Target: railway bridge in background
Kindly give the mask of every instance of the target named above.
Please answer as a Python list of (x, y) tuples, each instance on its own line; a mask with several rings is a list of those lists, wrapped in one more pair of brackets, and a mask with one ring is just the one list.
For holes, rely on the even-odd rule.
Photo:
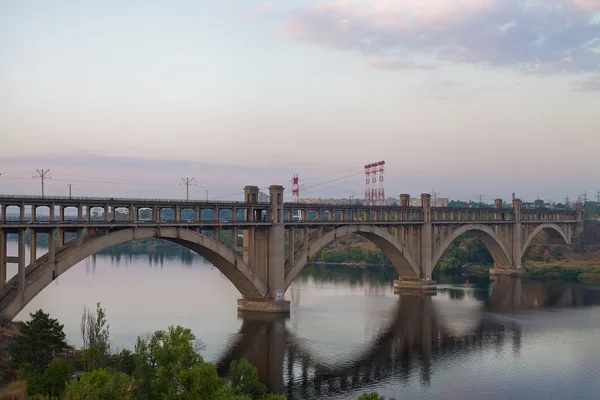
[[(515, 199), (510, 208), (503, 207), (502, 199), (495, 200), (494, 208), (432, 208), (430, 194), (421, 194), (422, 207), (409, 207), (409, 194), (400, 194), (398, 206), (382, 206), (288, 203), (284, 202), (284, 187), (275, 185), (269, 188), (269, 202), (258, 202), (259, 189), (255, 186), (245, 186), (243, 201), (196, 201), (153, 199), (19, 196), (0, 195), (0, 318), (12, 319), (45, 287), (80, 261), (110, 246), (140, 238), (160, 238), (183, 245), (205, 258), (221, 271), (238, 289), (243, 298), (238, 300), (238, 309), (271, 312), (289, 312), (290, 303), (284, 300), (284, 293), (306, 264), (324, 247), (348, 234), (358, 234), (371, 241), (383, 251), (398, 272), (399, 278), (394, 284), (402, 289), (435, 290), (436, 284), (431, 278), (434, 267), (448, 246), (460, 235), (470, 232), (482, 241), (494, 259), (494, 274), (519, 270), (524, 253), (533, 238), (543, 230), (552, 243), (568, 244), (583, 227), (582, 210), (521, 209), (521, 200)], [(48, 235), (48, 252), (40, 257), (37, 253), (36, 238), (40, 234)], [(8, 234), (18, 235), (17, 255), (8, 255), (6, 243)], [(7, 281), (7, 263), (17, 263), (17, 274)], [(25, 236), (30, 231), (30, 261), (27, 266)], [(166, 220), (160, 216), (165, 209), (173, 210), (173, 218)], [(18, 208), (18, 218), (9, 218), (9, 208)], [(47, 219), (39, 217), (42, 206), (47, 209)], [(68, 218), (68, 209), (76, 210), (76, 218)], [(185, 212), (191, 218), (181, 218)]]

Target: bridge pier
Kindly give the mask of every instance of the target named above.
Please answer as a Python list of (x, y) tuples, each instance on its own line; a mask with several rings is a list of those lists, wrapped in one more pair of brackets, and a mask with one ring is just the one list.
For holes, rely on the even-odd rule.
[(0, 289), (4, 288), (7, 278), (7, 266), (6, 262), (7, 244), (7, 239), (6, 234), (4, 230), (0, 229)]
[[(284, 300), (285, 286), (285, 240), (283, 186), (273, 185), (269, 187), (270, 197), (267, 213), (266, 220), (270, 223), (270, 227), (259, 227), (244, 233), (244, 244), (248, 243), (249, 249), (248, 254), (249, 264), (258, 278), (262, 280), (268, 287), (267, 297), (263, 299), (239, 299), (237, 303), (239, 311), (247, 311), (277, 313), (290, 313), (290, 301)], [(258, 186), (246, 186), (245, 191), (245, 197), (253, 203), (257, 203), (258, 193)], [(249, 237), (253, 235), (253, 240)]]

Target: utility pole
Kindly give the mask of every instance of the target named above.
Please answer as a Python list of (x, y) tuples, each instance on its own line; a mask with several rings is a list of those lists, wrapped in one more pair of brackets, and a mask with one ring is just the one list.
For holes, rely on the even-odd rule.
[(74, 184), (68, 184), (69, 190), (69, 199), (71, 199), (72, 195), (72, 185)]
[(599, 188), (597, 192), (596, 201), (597, 205), (600, 205), (600, 190)]
[(206, 200), (208, 203), (209, 190), (205, 189), (206, 195)]
[(44, 180), (47, 179), (51, 179), (48, 175), (48, 177), (45, 176), (49, 174), (50, 170), (48, 169), (44, 171), (43, 169), (39, 170), (40, 169), (36, 169), (36, 171), (38, 175), (36, 177), (34, 174), (33, 178), (41, 178), (42, 197), (44, 197)]
[(481, 194), (479, 196), (478, 194), (479, 200), (479, 208), (482, 208), (483, 200), (486, 196)]
[(181, 179), (183, 183), (186, 187), (186, 201), (189, 201), (189, 187), (190, 185), (194, 185), (194, 183), (191, 183), (195, 180), (194, 176), (193, 178), (189, 178), (185, 177), (187, 178), (181, 178)]

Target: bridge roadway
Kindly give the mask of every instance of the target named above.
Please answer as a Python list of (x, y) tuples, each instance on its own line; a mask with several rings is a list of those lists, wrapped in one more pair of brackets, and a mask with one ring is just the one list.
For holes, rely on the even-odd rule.
[[(358, 234), (371, 241), (384, 252), (399, 274), (398, 287), (421, 290), (435, 290), (435, 283), (431, 279), (432, 271), (445, 250), (457, 237), (468, 232), (479, 238), (489, 250), (495, 265), (493, 272), (503, 273), (521, 269), (522, 256), (533, 238), (543, 231), (553, 243), (568, 244), (582, 227), (582, 210), (522, 210), (520, 199), (515, 199), (510, 208), (504, 207), (501, 199), (495, 199), (494, 208), (431, 208), (431, 195), (421, 194), (422, 207), (409, 207), (409, 194), (400, 194), (398, 206), (383, 206), (287, 203), (283, 202), (283, 186), (271, 186), (269, 203), (258, 202), (258, 186), (246, 186), (244, 190), (244, 201), (192, 201), (157, 199), (16, 196), (0, 195), (0, 318), (12, 318), (47, 285), (80, 261), (105, 248), (135, 239), (160, 238), (180, 244), (203, 256), (228, 277), (244, 298), (238, 301), (238, 309), (274, 312), (289, 312), (290, 303), (283, 299), (284, 293), (305, 265), (321, 250), (336, 240), (348, 234)], [(38, 259), (36, 242), (37, 234), (48, 234), (49, 252)], [(8, 255), (6, 242), (8, 234), (18, 234), (18, 255)], [(6, 263), (18, 263), (18, 274), (7, 282)], [(30, 232), (30, 265), (25, 265), (25, 233)], [(47, 207), (47, 219), (38, 218), (39, 207)], [(66, 211), (73, 207), (77, 217), (69, 217)], [(225, 240), (224, 231), (231, 231), (232, 240)], [(66, 233), (76, 233), (75, 238), (67, 242)], [(9, 211), (16, 207), (19, 212), (13, 217)], [(165, 209), (170, 209), (172, 216), (166, 217)]]

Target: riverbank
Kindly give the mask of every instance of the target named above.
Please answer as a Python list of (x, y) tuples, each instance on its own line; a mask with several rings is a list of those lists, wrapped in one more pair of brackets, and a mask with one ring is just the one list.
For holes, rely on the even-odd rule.
[[(524, 276), (529, 278), (548, 279), (555, 279), (567, 281), (588, 281), (592, 283), (596, 283), (600, 282), (600, 268), (595, 264), (587, 265), (558, 265), (554, 264), (550, 265), (528, 264), (523, 267), (523, 272), (519, 274), (515, 272), (514, 275)], [(490, 266), (470, 265), (461, 270), (474, 275), (487, 275), (492, 267)]]

